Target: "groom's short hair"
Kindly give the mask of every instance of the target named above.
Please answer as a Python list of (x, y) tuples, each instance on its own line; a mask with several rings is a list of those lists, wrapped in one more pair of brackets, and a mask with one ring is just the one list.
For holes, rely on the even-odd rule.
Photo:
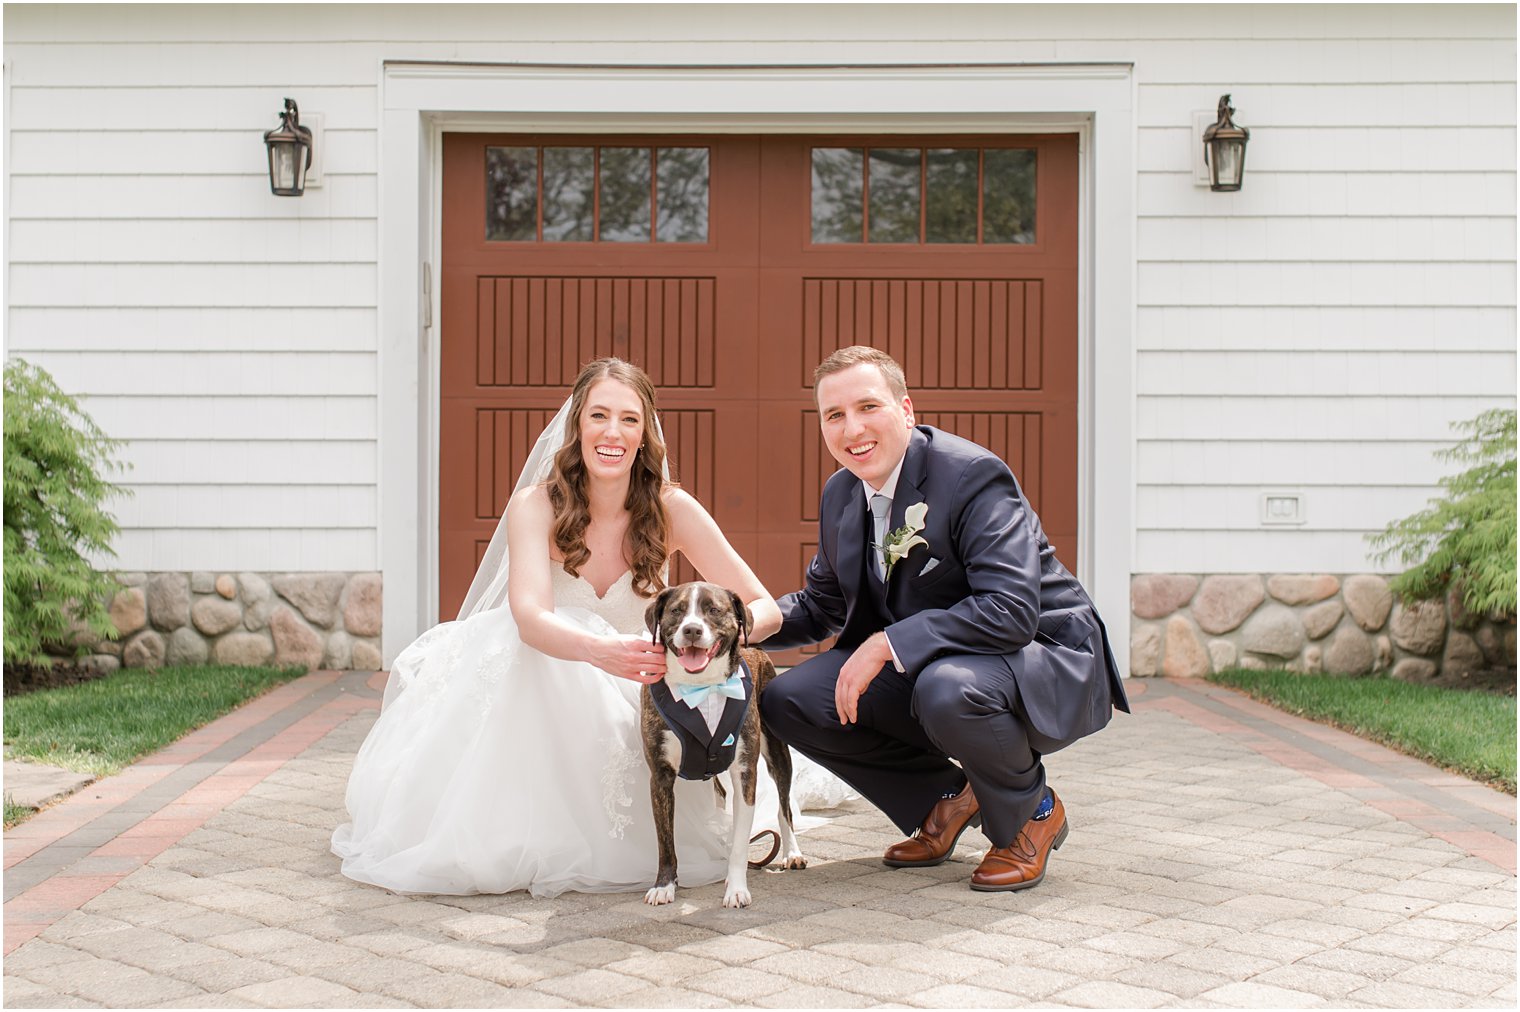
[(888, 354), (872, 347), (857, 345), (839, 349), (832, 353), (817, 366), (814, 373), (815, 392), (819, 382), (824, 378), (861, 364), (875, 365), (880, 371), (888, 386), (893, 397), (899, 400), (907, 396), (906, 378), (902, 367)]

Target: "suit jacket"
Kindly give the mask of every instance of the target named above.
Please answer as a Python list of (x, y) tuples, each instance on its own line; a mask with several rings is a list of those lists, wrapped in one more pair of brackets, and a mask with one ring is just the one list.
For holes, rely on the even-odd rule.
[[(926, 540), (895, 565), (884, 589), (865, 569), (869, 514), (859, 479), (843, 468), (825, 484), (820, 509), (819, 549), (808, 569), (805, 588), (779, 599), (784, 625), (765, 645), (776, 650), (806, 645), (839, 634), (838, 647), (850, 650), (884, 628), (901, 663), (911, 678), (935, 658), (956, 653), (1002, 656), (1014, 673), (1030, 724), (1046, 737), (1069, 742), (1107, 724), (1113, 707), (1129, 708), (1101, 619), (1084, 589), (1056, 558), (1039, 522), (1007, 465), (984, 447), (923, 424), (910, 437), (892, 507), (889, 530), (903, 526), (906, 509), (919, 502), (929, 503), (922, 535)], [(1044, 649), (1025, 651), (1034, 642)]]

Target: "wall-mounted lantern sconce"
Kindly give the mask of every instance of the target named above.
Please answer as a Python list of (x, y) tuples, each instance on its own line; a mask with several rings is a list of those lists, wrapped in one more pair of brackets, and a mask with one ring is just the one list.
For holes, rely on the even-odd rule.
[(1234, 109), (1229, 105), (1231, 95), (1225, 94), (1219, 99), (1216, 122), (1203, 132), (1204, 157), (1209, 170), (1211, 191), (1230, 192), (1239, 191), (1242, 185), (1246, 148), (1249, 138), (1249, 130), (1236, 125), (1231, 119)]
[(280, 127), (263, 134), (268, 153), (270, 184), (273, 195), (299, 197), (304, 192), (307, 172), (312, 162), (313, 140), (311, 130), (300, 125), (297, 103), (293, 99), (285, 98)]

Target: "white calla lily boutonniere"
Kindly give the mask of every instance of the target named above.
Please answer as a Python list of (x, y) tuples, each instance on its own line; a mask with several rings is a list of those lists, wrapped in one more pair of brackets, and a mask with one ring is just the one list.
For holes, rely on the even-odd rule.
[(925, 528), (925, 519), (928, 509), (927, 502), (921, 502), (907, 508), (904, 517), (905, 522), (903, 526), (889, 533), (884, 539), (883, 549), (886, 572), (886, 578), (890, 579), (891, 572), (896, 563), (906, 557), (914, 547), (928, 544), (927, 540), (919, 534)]

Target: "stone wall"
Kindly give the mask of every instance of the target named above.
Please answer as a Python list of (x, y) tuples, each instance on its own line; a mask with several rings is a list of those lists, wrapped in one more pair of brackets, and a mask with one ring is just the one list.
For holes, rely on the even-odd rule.
[(123, 588), (113, 600), (109, 612), (121, 638), (90, 643), (91, 654), (80, 663), (97, 671), (190, 664), (303, 666), (308, 669), (377, 670), (381, 667), (382, 586), (380, 573), (257, 574), (253, 573), (123, 573), (116, 575)]
[(1407, 607), (1397, 601), (1384, 577), (1364, 574), (1341, 577), (1327, 574), (1225, 575), (1146, 574), (1132, 577), (1131, 675), (1197, 677), (1230, 667), (1358, 674), (1387, 671), (1397, 678), (1418, 682), (1442, 675), (1459, 677), (1477, 670), (1516, 668), (1516, 628), (1514, 617), (1498, 621), (1468, 613), (1455, 593), (1440, 601), (1420, 602)]

